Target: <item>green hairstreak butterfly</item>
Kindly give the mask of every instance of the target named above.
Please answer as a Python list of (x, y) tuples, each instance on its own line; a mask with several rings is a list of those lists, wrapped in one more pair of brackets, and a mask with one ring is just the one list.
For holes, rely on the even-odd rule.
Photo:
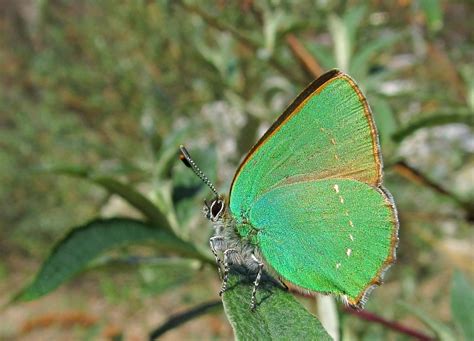
[(370, 291), (381, 283), (384, 273), (395, 260), (395, 253), (398, 240), (398, 219), (393, 199), (387, 190), (382, 187), (382, 161), (377, 132), (368, 103), (359, 88), (349, 76), (337, 70), (332, 70), (319, 77), (303, 91), (251, 149), (236, 171), (228, 197), (220, 196), (212, 184), (196, 165), (185, 148), (181, 146), (180, 158), (209, 186), (215, 196), (211, 202), (206, 202), (204, 209), (206, 216), (213, 224), (216, 233), (209, 241), (221, 274), (223, 266), (223, 283), (221, 292), (226, 290), (229, 267), (232, 263), (242, 264), (255, 274), (254, 290), (250, 299), (252, 310), (256, 303), (255, 294), (264, 268), (278, 275), (285, 283), (314, 292), (339, 295), (347, 304), (357, 308), (362, 308)]

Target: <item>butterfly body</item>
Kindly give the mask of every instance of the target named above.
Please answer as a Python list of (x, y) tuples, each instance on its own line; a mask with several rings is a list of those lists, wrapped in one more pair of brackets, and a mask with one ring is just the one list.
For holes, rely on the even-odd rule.
[(211, 239), (211, 247), (220, 268), (221, 262), (220, 253), (223, 253), (224, 276), (223, 290), (226, 290), (226, 278), (231, 264), (239, 262), (257, 274), (251, 303), (253, 307), (261, 272), (265, 268), (294, 286), (312, 291), (335, 294), (352, 306), (362, 307), (369, 292), (382, 281), (383, 274), (394, 261), (397, 241), (398, 219), (392, 197), (382, 186), (382, 164), (377, 133), (367, 101), (353, 80), (342, 72), (332, 70), (319, 78), (301, 93), (251, 150), (239, 167), (233, 179), (228, 200), (218, 197), (204, 208), (207, 216), (214, 224), (215, 234)]
[[(215, 245), (217, 251), (223, 252), (230, 249), (236, 250), (235, 255), (231, 256), (234, 264), (235, 262), (246, 265), (251, 269), (254, 262), (249, 260), (252, 254), (257, 254), (259, 253), (257, 240), (249, 233), (245, 235), (240, 234), (241, 229), (237, 228), (236, 220), (226, 210), (219, 219), (213, 222), (214, 233), (212, 239), (217, 240), (214, 245)], [(247, 228), (241, 225), (240, 227), (245, 229)], [(247, 230), (251, 232), (251, 229)]]

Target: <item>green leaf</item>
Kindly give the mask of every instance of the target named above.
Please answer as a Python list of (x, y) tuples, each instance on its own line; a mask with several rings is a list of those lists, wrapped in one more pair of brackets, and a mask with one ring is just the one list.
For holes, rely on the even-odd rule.
[(420, 6), (425, 16), (427, 23), (427, 25), (431, 32), (437, 32), (442, 29), (443, 25), (443, 13), (441, 4), (439, 0), (420, 0)]
[(456, 271), (452, 280), (451, 299), (451, 308), (453, 320), (461, 329), (466, 340), (474, 340), (474, 289), (468, 282), (461, 272)]
[(272, 11), (268, 10), (264, 10), (263, 13), (264, 13), (263, 18), (264, 18), (263, 25), (263, 32), (264, 42), (263, 46), (266, 51), (264, 51), (270, 55), (273, 54), (277, 37), (277, 34), (279, 30), (280, 25), (284, 23), (285, 19), (284, 13), (280, 10), (276, 10)]
[(343, 20), (337, 15), (334, 14), (329, 17), (328, 27), (332, 37), (334, 45), (334, 54), (338, 68), (346, 72), (348, 71), (352, 50), (352, 42), (350, 39), (348, 29)]
[(432, 318), (424, 311), (407, 303), (401, 302), (400, 305), (406, 310), (414, 314), (421, 321), (432, 330), (440, 341), (452, 341), (456, 340), (451, 330), (447, 326), (440, 322)]
[(160, 262), (155, 262), (148, 264), (139, 265), (138, 272), (142, 292), (155, 296), (163, 293), (168, 290), (175, 289), (181, 285), (189, 282), (199, 269), (202, 268), (202, 263), (194, 259), (164, 259)]
[(471, 64), (467, 64), (459, 67), (460, 71), (460, 73), (464, 81), (466, 89), (466, 100), (468, 107), (471, 111), (471, 112), (474, 111), (474, 66), (470, 65)]
[(250, 303), (254, 277), (250, 278), (235, 274), (229, 276), (228, 288), (223, 296), (224, 310), (233, 328), (236, 340), (332, 340), (316, 317), (311, 314), (289, 293), (283, 290), (269, 279), (261, 282), (257, 292), (257, 306), (254, 312), (250, 310)]
[(102, 176), (94, 177), (93, 175), (90, 180), (100, 185), (112, 193), (118, 195), (127, 201), (131, 205), (143, 213), (145, 217), (158, 226), (171, 230), (171, 228), (166, 217), (150, 200), (130, 186), (110, 177)]
[(422, 128), (455, 123), (464, 123), (474, 128), (474, 114), (468, 110), (463, 108), (459, 108), (452, 111), (455, 112), (447, 113), (442, 112), (437, 114), (433, 114), (428, 117), (421, 118), (412, 122), (405, 127), (393, 134), (392, 137), (396, 142), (400, 142), (408, 136), (418, 130)]
[(361, 24), (366, 12), (366, 6), (358, 6), (345, 12), (342, 18), (334, 14), (329, 16), (328, 27), (334, 43), (334, 55), (337, 63), (337, 67), (348, 73), (356, 41), (357, 32)]
[[(110, 255), (106, 254), (97, 258), (87, 265), (87, 270), (93, 270), (118, 272), (130, 274), (128, 280), (134, 282), (138, 282), (142, 293), (148, 295), (156, 296), (161, 294), (168, 290), (175, 289), (186, 283), (202, 269), (202, 261), (192, 258), (187, 258), (163, 256), (139, 256), (127, 254), (123, 256)], [(215, 260), (212, 265), (215, 265)]]
[(26, 301), (36, 299), (50, 292), (83, 270), (95, 257), (108, 250), (120, 246), (151, 241), (162, 250), (171, 251), (186, 256), (201, 258), (194, 246), (179, 239), (164, 229), (155, 228), (136, 220), (120, 218), (105, 220), (96, 220), (82, 226), (75, 228), (62, 240), (56, 245), (31, 284), (18, 293), (14, 300)]
[(345, 27), (347, 31), (349, 41), (351, 46), (355, 46), (359, 28), (362, 26), (363, 20), (365, 16), (368, 8), (364, 5), (361, 5), (352, 7), (346, 9), (342, 18)]
[(157, 206), (142, 194), (129, 185), (125, 184), (120, 181), (108, 176), (95, 175), (93, 172), (86, 168), (72, 165), (60, 165), (58, 166), (53, 166), (45, 167), (45, 170), (56, 173), (85, 179), (101, 186), (112, 194), (118, 195), (139, 211), (151, 222), (155, 225), (168, 230), (173, 231), (166, 216), (159, 210)]
[(370, 64), (371, 59), (378, 53), (385, 51), (398, 42), (401, 38), (405, 36), (404, 34), (393, 34), (385, 37), (385, 35), (368, 43), (355, 53), (350, 64), (350, 68), (351, 73), (355, 79), (362, 79), (363, 76), (367, 74), (368, 68)]

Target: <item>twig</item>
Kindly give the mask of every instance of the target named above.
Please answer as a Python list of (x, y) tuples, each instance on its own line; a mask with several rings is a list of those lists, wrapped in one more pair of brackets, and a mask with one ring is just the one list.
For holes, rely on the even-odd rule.
[[(373, 313), (366, 311), (367, 310), (361, 311), (355, 310), (346, 306), (343, 311), (351, 314), (367, 321), (381, 324), (388, 328), (393, 330), (399, 333), (416, 337), (420, 340), (434, 340), (433, 338), (422, 333), (409, 327), (402, 325), (397, 322), (387, 320)], [(296, 295), (308, 298), (315, 298), (314, 294), (300, 291), (294, 288), (290, 288), (290, 292)]]
[(422, 341), (429, 341), (434, 340), (434, 338), (423, 333), (406, 326), (399, 324), (398, 322), (387, 320), (373, 313), (366, 311), (360, 311), (347, 307), (344, 308), (344, 312), (348, 313), (366, 321), (377, 323), (402, 334), (408, 335)]
[(293, 54), (303, 67), (305, 71), (305, 73), (309, 75), (313, 78), (317, 78), (324, 73), (323, 69), (317, 61), (311, 54), (297, 38), (294, 34), (288, 34), (286, 38), (287, 43), (289, 46)]
[(418, 170), (407, 164), (405, 161), (401, 160), (394, 164), (390, 167), (397, 173), (403, 177), (414, 183), (428, 187), (437, 192), (446, 196), (453, 197), (457, 202), (459, 199), (445, 188), (431, 180), (425, 175)]
[(450, 198), (453, 200), (464, 209), (467, 215), (466, 217), (468, 221), (474, 221), (474, 203), (464, 201), (460, 198), (454, 193), (448, 190), (439, 184), (430, 179), (425, 175), (411, 166), (406, 163), (405, 161), (401, 160), (391, 166), (392, 169), (400, 175), (405, 178), (412, 182), (422, 185), (426, 186), (434, 191)]
[(159, 327), (152, 331), (150, 334), (149, 340), (154, 340), (161, 336), (168, 331), (185, 323), (197, 317), (215, 309), (222, 306), (222, 300), (216, 300), (205, 303), (199, 305), (181, 313), (172, 316), (164, 323)]

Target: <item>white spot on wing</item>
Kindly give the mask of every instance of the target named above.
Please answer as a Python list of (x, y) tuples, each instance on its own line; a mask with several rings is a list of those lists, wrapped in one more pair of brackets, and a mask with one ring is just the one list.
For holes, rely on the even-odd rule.
[(352, 221), (350, 219), (349, 221), (349, 225), (352, 227), (354, 227), (354, 225)]
[(354, 241), (354, 238), (352, 234), (349, 234), (349, 237), (351, 241)]
[(339, 187), (336, 183), (333, 187), (336, 193), (339, 193)]
[(342, 205), (344, 202), (344, 200), (342, 196), (339, 196), (339, 198)]
[(339, 269), (341, 265), (341, 263), (336, 263), (336, 269)]
[(346, 251), (346, 255), (349, 257), (351, 255), (352, 251), (352, 249), (348, 248)]

